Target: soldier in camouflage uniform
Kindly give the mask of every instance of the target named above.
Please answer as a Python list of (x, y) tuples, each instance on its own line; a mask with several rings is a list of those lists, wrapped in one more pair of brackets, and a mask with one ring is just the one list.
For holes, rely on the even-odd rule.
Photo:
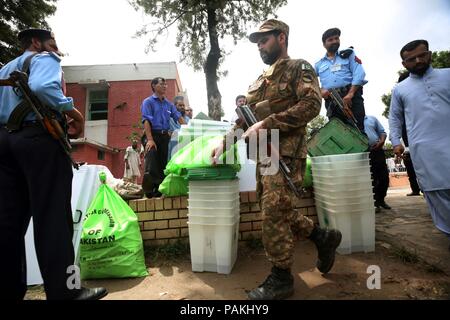
[[(283, 22), (272, 19), (263, 23), (257, 32), (252, 33), (249, 38), (251, 42), (257, 43), (263, 61), (271, 67), (248, 88), (247, 101), (259, 122), (247, 129), (242, 138), (250, 138), (258, 133), (260, 129), (279, 130), (279, 154), (291, 170), (291, 177), (297, 188), (301, 188), (306, 166), (306, 124), (319, 114), (321, 105), (321, 95), (318, 80), (313, 68), (307, 61), (300, 59), (296, 60), (290, 59), (287, 53), (289, 27)], [(290, 269), (293, 263), (294, 239), (293, 231), (298, 230), (316, 244), (318, 251), (317, 267), (323, 273), (328, 273), (334, 262), (335, 251), (341, 240), (341, 232), (334, 230), (324, 230), (317, 226), (308, 218), (294, 211), (295, 195), (288, 186), (280, 170), (274, 175), (263, 175), (261, 169), (270, 164), (258, 158), (257, 169), (257, 192), (259, 196), (263, 218), (262, 238), (267, 257), (273, 265), (271, 274), (259, 287), (249, 292), (248, 297), (253, 300), (266, 300), (287, 298), (294, 293), (293, 280)], [(243, 126), (242, 120), (227, 135), (221, 145), (214, 150), (212, 155), (214, 163), (223, 151), (234, 131)]]

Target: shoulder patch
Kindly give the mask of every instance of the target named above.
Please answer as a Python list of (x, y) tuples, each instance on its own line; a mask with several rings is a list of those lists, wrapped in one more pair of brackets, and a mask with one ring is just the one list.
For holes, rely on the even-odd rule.
[(314, 68), (308, 63), (303, 62), (301, 65), (301, 69), (304, 70), (314, 71)]
[(57, 54), (54, 52), (48, 52), (49, 55), (59, 62), (61, 62), (61, 57)]
[(355, 62), (359, 64), (362, 64), (362, 62), (355, 54)]

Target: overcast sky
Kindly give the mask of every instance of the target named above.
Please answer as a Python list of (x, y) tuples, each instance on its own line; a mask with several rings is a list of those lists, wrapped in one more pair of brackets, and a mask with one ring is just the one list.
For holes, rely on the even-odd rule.
[[(331, 27), (341, 28), (341, 48), (353, 46), (357, 55), (362, 61), (368, 83), (364, 87), (364, 93), (366, 113), (377, 116), (387, 129), (387, 119), (381, 116), (384, 108), (379, 96), (390, 91), (398, 76), (397, 71), (402, 68), (399, 53), (400, 48), (409, 41), (421, 38), (428, 40), (432, 51), (450, 50), (450, 0), (383, 0), (371, 1), (343, 0), (339, 1), (327, 0), (301, 1), (290, 0), (287, 5), (276, 12), (278, 18), (290, 25), (289, 50), (290, 58), (302, 58), (313, 64), (325, 54), (321, 39), (322, 32)], [(142, 25), (149, 22), (149, 17), (141, 12), (137, 12), (124, 0), (58, 0), (56, 14), (48, 19), (50, 25), (56, 36), (60, 49), (69, 55), (63, 58), (62, 65), (110, 64), (123, 63), (167, 62), (176, 61), (183, 88), (188, 92), (189, 100), (195, 114), (200, 111), (207, 113), (206, 85), (203, 72), (195, 72), (188, 66), (179, 62), (180, 58), (175, 42), (176, 28), (170, 29), (168, 36), (160, 38), (155, 52), (144, 53), (146, 38), (134, 39), (133, 35)], [(234, 112), (234, 100), (236, 95), (246, 93), (246, 88), (268, 67), (262, 63), (255, 45), (243, 38), (235, 47), (232, 42), (226, 39), (219, 43), (230, 53), (221, 69), (228, 71), (228, 76), (220, 80), (219, 84), (225, 116), (229, 120)], [(321, 114), (326, 114), (323, 106)]]

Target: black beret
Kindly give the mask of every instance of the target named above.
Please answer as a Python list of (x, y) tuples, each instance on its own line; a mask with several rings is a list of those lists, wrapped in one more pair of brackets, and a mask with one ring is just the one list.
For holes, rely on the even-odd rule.
[(336, 35), (340, 36), (341, 32), (340, 29), (336, 28), (332, 28), (325, 31), (322, 36), (322, 42), (325, 43), (326, 39), (330, 38), (328, 37), (336, 36)]
[(27, 29), (20, 32), (19, 32), (18, 36), (18, 40), (21, 41), (24, 39), (29, 38), (34, 38), (32, 37), (38, 38), (42, 40), (54, 39), (54, 35), (53, 32), (47, 30), (41, 29)]

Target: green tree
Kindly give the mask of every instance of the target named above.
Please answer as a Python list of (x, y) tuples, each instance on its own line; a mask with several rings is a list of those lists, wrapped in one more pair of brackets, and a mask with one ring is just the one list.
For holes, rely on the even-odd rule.
[(50, 28), (45, 20), (49, 15), (53, 15), (56, 11), (56, 7), (54, 4), (58, 0), (28, 0), (26, 1), (0, 0), (0, 63), (6, 63), (19, 55), (21, 51), (17, 39), (18, 31), (28, 28)]
[[(433, 68), (450, 68), (450, 51), (438, 51), (432, 53), (432, 57), (431, 61)], [(387, 118), (389, 117), (389, 112), (391, 100), (391, 93), (387, 94), (383, 94), (381, 97), (382, 102), (386, 106), (384, 111), (383, 111), (382, 115)], [(403, 73), (407, 72), (406, 68), (402, 70), (398, 71), (399, 76)]]
[(219, 43), (219, 39), (232, 38), (235, 44), (246, 35), (247, 25), (259, 23), (275, 12), (278, 8), (286, 4), (287, 0), (179, 0), (129, 0), (130, 4), (137, 10), (141, 8), (150, 16), (156, 18), (156, 22), (146, 25), (137, 32), (137, 36), (149, 35), (150, 39), (147, 50), (153, 49), (158, 37), (167, 31), (169, 27), (176, 24), (178, 29), (176, 41), (176, 45), (180, 50), (181, 60), (192, 66), (195, 71), (203, 70), (206, 78), (208, 109), (209, 117), (219, 121), (223, 112), (221, 105), (221, 95), (217, 83), (221, 75), (226, 77), (226, 72), (220, 72), (220, 67), (224, 60), (226, 53)]
[(307, 139), (309, 139), (314, 131), (318, 130), (325, 126), (328, 121), (329, 120), (325, 117), (321, 115), (319, 115), (317, 116), (307, 124)]

